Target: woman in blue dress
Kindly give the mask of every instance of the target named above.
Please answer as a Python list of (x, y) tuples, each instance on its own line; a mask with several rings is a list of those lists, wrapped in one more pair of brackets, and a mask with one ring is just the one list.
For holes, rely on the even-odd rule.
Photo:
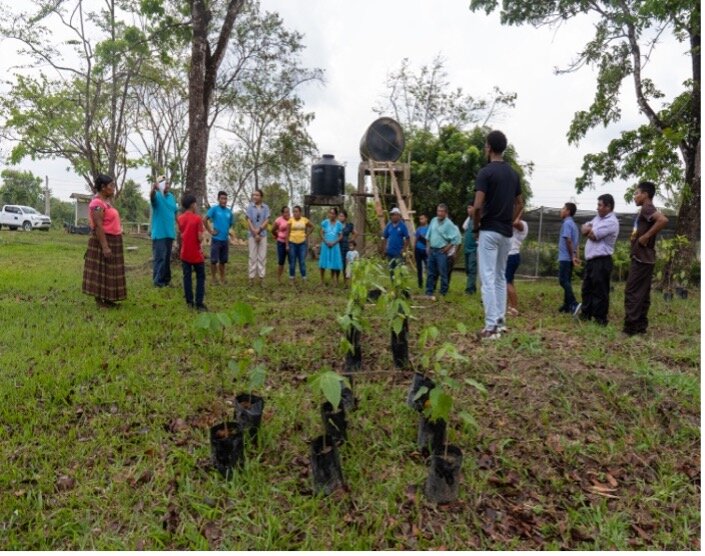
[(321, 223), (320, 235), (322, 240), (320, 253), (319, 264), (321, 278), (321, 282), (324, 283), (325, 270), (330, 269), (335, 285), (339, 285), (339, 276), (343, 266), (340, 248), (340, 242), (342, 238), (343, 225), (338, 220), (338, 209), (334, 207), (329, 210), (328, 218)]
[(346, 210), (340, 209), (338, 219), (342, 225), (342, 239), (340, 243), (341, 256), (343, 264), (343, 271), (346, 271), (346, 256), (349, 249), (349, 242), (356, 239), (356, 233), (354, 229), (354, 225), (350, 222), (347, 221), (348, 215)]

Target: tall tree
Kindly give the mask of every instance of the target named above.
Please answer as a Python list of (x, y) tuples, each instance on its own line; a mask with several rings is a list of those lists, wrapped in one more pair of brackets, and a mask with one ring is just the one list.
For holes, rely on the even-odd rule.
[(297, 93), (303, 84), (322, 81), (323, 70), (301, 66), (300, 55), (304, 47), (301, 34), (287, 29), (279, 14), (260, 11), (259, 2), (252, 2), (242, 14), (224, 64), (217, 102), (219, 114), (227, 118), (227, 123), (216, 127), (226, 132), (231, 141), (223, 145), (215, 168), (222, 184), (231, 194), (234, 202), (240, 197), (248, 197), (252, 190), (261, 186), (264, 182), (279, 182), (287, 187), (290, 198), (294, 198), (296, 187), (306, 160), (315, 154), (316, 148), (306, 128), (314, 116), (304, 111), (303, 102)]
[(216, 17), (212, 5), (217, 3), (204, 0), (189, 0), (191, 11), (192, 38), (191, 43), (191, 58), (189, 72), (189, 138), (186, 183), (186, 191), (195, 194), (200, 205), (204, 203), (207, 193), (206, 179), (209, 137), (210, 133), (209, 118), (209, 111), (216, 84), (218, 70), (223, 59), (238, 15), (245, 4), (244, 0), (228, 0), (222, 18)]
[(224, 59), (238, 18), (247, 4), (245, 0), (147, 0), (140, 2), (141, 10), (160, 31), (158, 35), (162, 46), (173, 44), (171, 29), (179, 30), (178, 36), (187, 38), (190, 44), (190, 55), (188, 67), (188, 139), (185, 190), (195, 195), (199, 205), (205, 204), (207, 196), (206, 178), (210, 132), (213, 124), (212, 111), (216, 92), (220, 67)]
[(415, 71), (407, 57), (403, 59), (399, 69), (389, 74), (385, 97), (373, 110), (380, 115), (391, 113), (407, 132), (417, 129), (437, 133), (444, 127), (448, 126), (463, 129), (476, 124), (487, 125), (491, 119), (504, 109), (514, 107), (517, 93), (505, 93), (496, 86), (488, 97), (475, 97), (465, 93), (461, 87), (453, 87), (449, 81), (444, 58), (439, 53), (429, 65), (423, 65)]
[(173, 187), (181, 189), (185, 181), (188, 143), (188, 97), (186, 71), (177, 61), (176, 65), (171, 61), (161, 64), (153, 64), (148, 75), (141, 78), (139, 83), (135, 88), (135, 96), (138, 107), (137, 122), (133, 144), (142, 155), (143, 163), (151, 170), (151, 176), (167, 174)]
[[(595, 97), (588, 109), (576, 113), (568, 131), (569, 142), (576, 143), (591, 129), (600, 125), (606, 126), (621, 119), (620, 93), (623, 82), (631, 77), (635, 99), (646, 123), (637, 129), (624, 131), (608, 145), (604, 152), (586, 155), (582, 166), (583, 174), (575, 180), (578, 192), (593, 185), (596, 174), (608, 182), (618, 178), (649, 178), (658, 182), (664, 196), (679, 199), (677, 233), (691, 240), (680, 256), (690, 260), (700, 235), (701, 193), (699, 160), (701, 127), (701, 55), (700, 0), (550, 0), (538, 2), (531, 0), (504, 1), (501, 10), (501, 22), (510, 25), (530, 24), (536, 26), (562, 23), (586, 14), (596, 18), (595, 35), (579, 54), (574, 63), (558, 73), (575, 71), (585, 65), (597, 67), (597, 80)], [(690, 64), (690, 75), (681, 93), (667, 102), (662, 101), (664, 95), (652, 80), (645, 76), (645, 66), (663, 33), (672, 33), (678, 41), (686, 43)], [(470, 9), (491, 12), (498, 8), (499, 0), (471, 0)]]
[[(134, 123), (133, 114), (132, 82), (150, 55), (147, 40), (142, 29), (123, 20), (127, 10), (135, 10), (136, 0), (103, 0), (102, 9), (87, 9), (84, 0), (36, 0), (29, 11), (4, 11), (0, 34), (21, 44), (20, 52), (41, 69), (37, 72), (28, 70), (27, 66), (17, 68), (9, 94), (0, 99), (0, 108), (5, 119), (4, 136), (16, 143), (9, 160), (15, 164), (25, 158), (63, 158), (69, 161), (75, 171), (84, 178), (89, 188), (98, 173), (109, 173), (117, 178), (118, 194), (128, 168), (136, 166), (137, 161), (128, 155), (127, 142)], [(70, 37), (62, 41), (56, 38), (58, 30)]]

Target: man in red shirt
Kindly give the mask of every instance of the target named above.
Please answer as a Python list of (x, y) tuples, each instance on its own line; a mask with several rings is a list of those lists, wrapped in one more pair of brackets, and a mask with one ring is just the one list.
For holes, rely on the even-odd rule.
[[(178, 217), (178, 226), (181, 237), (181, 250), (180, 257), (182, 261), (184, 291), (187, 305), (191, 308), (195, 307), (199, 312), (205, 312), (208, 308), (204, 305), (205, 287), (205, 271), (204, 258), (201, 248), (201, 244), (205, 231), (203, 220), (197, 213), (197, 203), (194, 195), (188, 194), (183, 197), (181, 204), (185, 212)], [(192, 286), (192, 274), (194, 270), (196, 274), (195, 306)]]

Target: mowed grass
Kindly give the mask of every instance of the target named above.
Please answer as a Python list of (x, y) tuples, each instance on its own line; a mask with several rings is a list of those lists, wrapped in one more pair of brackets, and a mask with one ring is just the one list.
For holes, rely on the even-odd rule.
[(404, 402), (411, 374), (392, 370), (387, 327), (377, 309), (370, 306), (372, 331), (363, 338), (364, 370), (354, 382), (360, 408), (349, 416), (349, 444), (340, 450), (347, 490), (323, 499), (311, 495), (307, 440), (320, 433), (319, 399), (306, 384), (306, 378), (326, 365), (342, 369), (336, 318), (345, 305), (345, 290), (321, 285), (314, 264), (309, 261), (310, 282), (299, 289), (276, 285), (273, 252), (264, 289), (246, 287), (246, 250), (234, 249), (227, 287), (207, 286), (206, 303), (213, 310), (227, 310), (238, 300), (253, 305), (258, 323), (275, 326), (267, 345), (266, 405), (260, 447), (248, 446), (246, 467), (227, 483), (209, 465), (208, 427), (220, 421), (239, 385), (222, 390), (218, 371), (254, 339), (257, 329), (233, 331), (226, 339), (198, 337), (182, 297), (180, 267), (173, 265), (176, 288), (151, 288), (150, 242), (126, 237), (128, 274), (128, 300), (117, 310), (100, 310), (80, 290), (86, 236), (21, 232), (0, 231), (0, 460), (0, 546), (4, 549), (476, 549), (699, 549), (700, 543), (700, 292), (668, 304), (654, 291), (648, 336), (626, 339), (619, 332), (623, 315), (623, 284), (615, 284), (608, 328), (579, 323), (556, 312), (562, 294), (556, 280), (518, 282), (521, 316), (510, 321), (511, 332), (499, 341), (481, 344), (455, 330), (459, 321), (474, 331), (482, 326), (480, 298), (463, 295), (464, 276), (455, 274), (448, 299), (436, 303), (414, 298), (416, 321), (411, 325), (412, 348), (422, 325), (435, 324), (471, 361), (455, 374), (484, 383), (488, 396), (464, 386), (456, 395), (455, 412), (464, 409), (474, 414), (478, 426), (466, 429), (453, 418), (450, 437), (464, 452), (460, 501), (444, 507), (429, 506), (419, 489), (428, 471), (415, 446), (417, 416)]

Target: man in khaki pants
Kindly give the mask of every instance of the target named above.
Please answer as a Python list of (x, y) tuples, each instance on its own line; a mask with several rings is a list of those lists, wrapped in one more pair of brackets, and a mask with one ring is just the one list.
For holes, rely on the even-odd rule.
[(249, 282), (252, 284), (255, 278), (260, 278), (260, 285), (263, 285), (265, 276), (267, 236), (267, 227), (270, 215), (270, 210), (268, 206), (263, 203), (263, 194), (261, 190), (257, 189), (252, 193), (252, 201), (246, 210), (246, 216), (249, 230), (248, 237), (249, 258), (248, 271)]

